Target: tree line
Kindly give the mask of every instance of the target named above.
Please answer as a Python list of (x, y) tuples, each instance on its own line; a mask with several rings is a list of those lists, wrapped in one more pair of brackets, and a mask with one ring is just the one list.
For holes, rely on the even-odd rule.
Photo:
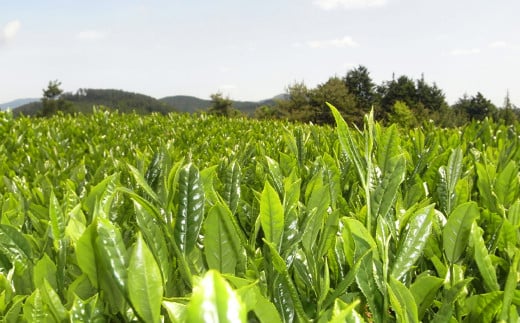
[[(430, 84), (422, 77), (416, 80), (405, 75), (377, 84), (373, 81), (367, 68), (361, 65), (348, 71), (344, 77), (334, 76), (313, 88), (309, 88), (302, 82), (296, 82), (288, 86), (285, 95), (271, 104), (259, 106), (252, 117), (260, 119), (286, 119), (292, 121), (319, 124), (334, 124), (334, 119), (326, 102), (333, 104), (340, 112), (345, 120), (351, 124), (362, 125), (364, 115), (373, 110), (375, 119), (384, 123), (396, 123), (404, 127), (418, 127), (424, 122), (432, 122), (441, 127), (456, 127), (471, 121), (490, 118), (508, 123), (513, 123), (520, 119), (520, 109), (513, 104), (507, 94), (501, 107), (496, 106), (480, 92), (472, 96), (465, 94), (452, 105), (447, 104), (444, 92), (434, 83)], [(171, 112), (172, 108), (163, 103), (143, 95), (112, 90), (88, 90), (80, 89), (76, 94), (64, 93), (60, 88), (61, 82), (52, 80), (43, 92), (41, 116), (48, 116), (60, 111), (66, 113), (85, 112), (84, 105), (89, 106), (98, 97), (111, 100), (109, 106), (124, 112), (138, 112), (145, 113), (155, 111), (166, 113)], [(221, 93), (211, 94), (211, 106), (207, 109), (207, 113), (229, 117), (244, 116), (243, 112), (235, 108), (232, 100)]]
[[(362, 124), (364, 115), (373, 109), (375, 118), (384, 123), (397, 123), (404, 127), (413, 127), (421, 125), (425, 121), (433, 122), (442, 127), (453, 127), (462, 125), (473, 120), (482, 120), (486, 118), (491, 118), (509, 123), (513, 123), (520, 118), (520, 110), (512, 104), (507, 93), (503, 107), (497, 107), (480, 92), (470, 96), (465, 94), (452, 105), (448, 104), (444, 93), (435, 83), (430, 84), (425, 81), (424, 77), (414, 80), (408, 76), (402, 75), (389, 81), (385, 81), (378, 85), (374, 83), (367, 68), (361, 65), (348, 71), (344, 77), (331, 77), (325, 82), (313, 88), (309, 88), (302, 82), (297, 82), (287, 87), (286, 98), (277, 100), (274, 105), (265, 105), (256, 109), (254, 117), (261, 119), (282, 119), (319, 124), (332, 124), (334, 120), (330, 111), (325, 102), (333, 104), (341, 113), (346, 121), (358, 125)], [(212, 97), (213, 104), (208, 112), (230, 116), (236, 115), (237, 111), (232, 107), (231, 100), (215, 93)]]

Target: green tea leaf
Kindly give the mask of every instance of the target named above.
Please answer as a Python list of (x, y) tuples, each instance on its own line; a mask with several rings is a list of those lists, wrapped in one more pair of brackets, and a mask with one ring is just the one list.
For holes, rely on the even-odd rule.
[(443, 230), (443, 250), (449, 262), (453, 264), (459, 260), (466, 248), (468, 243), (472, 224), (475, 219), (479, 217), (479, 211), (475, 202), (469, 202), (460, 205), (451, 213)]
[(201, 281), (194, 286), (193, 294), (187, 307), (187, 321), (196, 323), (213, 322), (246, 322), (246, 313), (244, 305), (235, 292), (218, 272), (211, 270), (206, 273)]
[(204, 215), (204, 191), (198, 170), (193, 164), (189, 163), (180, 169), (179, 178), (178, 207), (177, 216), (175, 220), (174, 233), (175, 241), (183, 254), (186, 255), (194, 248), (201, 228)]
[(427, 275), (420, 275), (413, 283), (410, 287), (410, 290), (414, 298), (418, 308), (418, 317), (421, 321), (426, 311), (432, 304), (438, 292), (444, 281), (443, 279), (438, 277)]
[(491, 259), (483, 239), (483, 230), (474, 222), (471, 231), (471, 239), (473, 244), (474, 252), (474, 259), (481, 274), (483, 281), (485, 287), (487, 291), (491, 292), (501, 290), (497, 280), (495, 267), (494, 267)]
[(261, 224), (266, 240), (273, 243), (279, 251), (281, 246), (284, 227), (284, 211), (278, 194), (271, 186), (267, 180), (266, 182), (261, 196), (260, 205), (260, 218)]
[(233, 160), (227, 168), (224, 174), (223, 184), (224, 182), (223, 192), (222, 196), (224, 200), (228, 205), (232, 213), (235, 214), (237, 210), (241, 194), (241, 169), (239, 164)]
[(148, 183), (144, 176), (140, 173), (138, 169), (133, 166), (129, 164), (127, 164), (128, 169), (129, 168), (130, 172), (133, 176), (138, 185), (142, 188), (147, 195), (155, 201), (159, 202), (159, 198), (157, 194)]
[(0, 254), (4, 254), (15, 268), (16, 272), (21, 275), (31, 264), (33, 260), (32, 257), (32, 249), (29, 243), (23, 234), (17, 229), (9, 225), (0, 224)]
[(229, 209), (225, 205), (217, 204), (209, 210), (208, 215), (204, 223), (204, 254), (209, 267), (217, 270), (222, 273), (235, 273), (235, 268), (242, 249), (240, 244), (240, 240), (229, 220), (232, 215)]
[(391, 274), (394, 278), (399, 280), (405, 276), (422, 254), (423, 250), (430, 235), (433, 219), (433, 205), (429, 205), (416, 211), (409, 220), (403, 237), (400, 240), (398, 248), (392, 268)]
[(156, 322), (160, 321), (160, 315), (163, 292), (163, 284), (161, 271), (155, 260), (154, 256), (146, 244), (141, 234), (138, 232), (135, 245), (130, 256), (128, 271), (128, 293), (130, 301), (140, 318), (146, 322)]
[(372, 214), (374, 219), (380, 216), (386, 217), (392, 206), (396, 198), (399, 186), (404, 181), (406, 168), (404, 157), (401, 154), (390, 159), (386, 164), (387, 169), (386, 173), (383, 173), (383, 178), (371, 195)]
[(406, 286), (396, 279), (390, 276), (390, 281), (388, 285), (389, 298), (392, 306), (397, 315), (397, 320), (400, 322), (419, 322), (417, 306), (414, 298), (410, 290)]

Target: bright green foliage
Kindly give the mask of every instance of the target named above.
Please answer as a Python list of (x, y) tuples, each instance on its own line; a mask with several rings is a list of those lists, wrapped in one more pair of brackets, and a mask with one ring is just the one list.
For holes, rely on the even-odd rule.
[(150, 322), (244, 321), (259, 322), (432, 322), (517, 321), (520, 305), (520, 184), (518, 174), (520, 155), (520, 128), (483, 120), (455, 130), (439, 129), (430, 124), (408, 131), (395, 125), (384, 127), (369, 113), (361, 130), (350, 127), (332, 105), (330, 112), (337, 124), (336, 129), (283, 122), (220, 118), (214, 115), (121, 115), (98, 110), (88, 116), (58, 115), (47, 119), (15, 118), (6, 112), (0, 115), (0, 318), (5, 321)]

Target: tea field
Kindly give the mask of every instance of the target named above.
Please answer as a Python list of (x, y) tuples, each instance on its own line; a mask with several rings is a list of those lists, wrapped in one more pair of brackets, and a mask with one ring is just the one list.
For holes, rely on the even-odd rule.
[(440, 129), (429, 123), (412, 130), (378, 124), (369, 114), (362, 130), (347, 126), (337, 111), (331, 106), (337, 125), (333, 128), (274, 121), (221, 118), (209, 115), (156, 114), (141, 116), (96, 110), (90, 115), (59, 115), (49, 118), (14, 118), (8, 111), (0, 115), (0, 317), (7, 322), (349, 322), (518, 322), (520, 305), (520, 188), (519, 184), (520, 128), (485, 120), (454, 129)]

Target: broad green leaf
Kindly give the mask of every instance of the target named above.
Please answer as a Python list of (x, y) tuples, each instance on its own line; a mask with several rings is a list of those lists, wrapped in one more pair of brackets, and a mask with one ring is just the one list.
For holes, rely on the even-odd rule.
[(159, 202), (159, 198), (156, 192), (150, 187), (149, 183), (137, 168), (129, 164), (127, 164), (127, 168), (128, 167), (136, 182), (150, 198), (155, 201)]
[(260, 219), (265, 238), (268, 242), (272, 242), (276, 246), (277, 250), (280, 250), (283, 235), (284, 225), (284, 211), (277, 192), (272, 188), (268, 181), (266, 181), (261, 197), (260, 204)]
[(186, 305), (174, 301), (170, 301), (165, 299), (163, 299), (162, 303), (162, 307), (164, 308), (167, 313), (168, 317), (172, 323), (178, 323), (185, 322), (186, 320)]
[(484, 286), (488, 292), (496, 291), (500, 290), (496, 275), (496, 270), (493, 264), (485, 244), (483, 237), (483, 231), (474, 221), (471, 233), (471, 240), (473, 244), (474, 254), (474, 259), (476, 263), (483, 280)]
[(187, 308), (187, 321), (196, 323), (201, 322), (246, 322), (246, 313), (244, 305), (236, 293), (219, 273), (213, 270), (209, 270), (204, 276), (200, 282), (194, 286), (194, 290)]
[(393, 263), (391, 274), (395, 279), (399, 280), (404, 277), (413, 266), (418, 259), (422, 256), (423, 250), (430, 235), (433, 219), (433, 205), (429, 205), (415, 212), (415, 213), (408, 221), (405, 231), (404, 236), (400, 238), (398, 249), (395, 255), (395, 259)]
[(125, 295), (127, 292), (127, 260), (126, 249), (124, 245), (120, 231), (107, 219), (98, 218), (93, 223), (95, 226), (93, 238), (91, 242), (94, 251), (97, 277), (99, 287), (105, 294), (105, 299), (110, 305), (110, 311), (113, 313), (124, 310), (125, 302)]
[[(471, 322), (492, 322), (494, 318), (498, 315), (503, 306), (502, 302), (503, 298), (503, 291), (494, 291), (489, 293), (483, 294), (474, 295), (465, 300), (465, 306), (467, 311), (469, 312), (468, 319)], [(501, 322), (506, 322), (505, 320)]]
[(497, 199), (496, 194), (493, 193), (493, 184), (496, 177), (496, 171), (493, 166), (489, 165), (485, 165), (480, 163), (476, 163), (477, 177), (477, 186), (479, 193), (479, 198), (481, 206), (495, 212), (497, 211), (496, 200)]
[(390, 159), (387, 163), (387, 171), (383, 173), (383, 177), (381, 181), (377, 186), (371, 195), (372, 215), (374, 219), (381, 216), (386, 218), (396, 198), (399, 186), (404, 181), (406, 168), (404, 157), (401, 154)]
[(57, 254), (57, 259), (56, 263), (57, 269), (56, 273), (57, 289), (61, 293), (64, 289), (64, 284), (67, 256), (67, 243), (65, 239), (66, 220), (61, 207), (57, 199), (54, 194), (54, 191), (51, 191), (49, 210), (49, 217), (51, 221), (52, 234), (54, 239), (53, 244)]
[(309, 253), (315, 252), (318, 246), (316, 243), (324, 222), (327, 220), (330, 206), (330, 197), (328, 185), (324, 185), (323, 181), (323, 177), (320, 169), (320, 172), (316, 173), (307, 185), (305, 194), (306, 200), (307, 215), (300, 230), (302, 233), (302, 243), (304, 250)]
[(44, 306), (50, 313), (56, 322), (62, 322), (68, 318), (68, 312), (65, 307), (62, 303), (59, 296), (50, 284), (45, 279), (43, 283), (39, 288), (41, 292), (42, 300), (45, 305)]
[(396, 167), (392, 164), (395, 164), (394, 158), (399, 155), (399, 151), (400, 137), (396, 124), (393, 124), (385, 130), (378, 139), (377, 154), (377, 162), (383, 174), (391, 172), (391, 168)]
[(285, 190), (283, 203), (284, 209), (284, 228), (282, 248), (281, 250), (289, 250), (300, 237), (300, 233), (298, 228), (299, 203), (301, 188), (301, 179), (290, 176), (285, 179), (284, 184), (284, 188)]
[(509, 314), (509, 309), (513, 300), (515, 291), (518, 287), (518, 275), (520, 268), (520, 249), (516, 248), (513, 258), (506, 281), (504, 288), (504, 295), (502, 303), (502, 307), (499, 319), (502, 321), (507, 321)]
[(443, 250), (449, 262), (453, 264), (459, 260), (466, 248), (468, 243), (472, 224), (475, 219), (479, 217), (479, 211), (475, 202), (469, 202), (459, 205), (449, 216), (447, 222), (443, 229)]
[(360, 266), (356, 274), (356, 281), (358, 286), (365, 297), (368, 304), (373, 317), (375, 322), (381, 322), (383, 318), (384, 314), (384, 301), (383, 296), (378, 285), (376, 281), (375, 274), (376, 269), (375, 260), (369, 256), (362, 258)]
[(233, 216), (230, 211), (225, 205), (217, 204), (209, 210), (206, 220), (204, 222), (204, 255), (210, 269), (215, 269), (222, 273), (235, 273), (235, 268), (242, 249), (240, 245), (240, 240), (233, 227), (229, 222), (229, 218)]
[(103, 313), (103, 309), (100, 305), (99, 294), (97, 294), (85, 300), (84, 300), (77, 296), (75, 296), (72, 307), (69, 312), (71, 322), (91, 323), (101, 323), (106, 321), (106, 317)]
[(241, 169), (239, 164), (234, 160), (226, 169), (224, 175), (223, 184), (224, 184), (222, 196), (224, 200), (228, 205), (230, 210), (231, 210), (232, 214), (236, 213), (241, 195)]
[(45, 280), (55, 289), (57, 289), (56, 274), (57, 268), (56, 270), (56, 265), (49, 257), (46, 252), (39, 261), (35, 264), (33, 272), (33, 280), (34, 286), (38, 288), (38, 287), (42, 286)]
[(198, 170), (193, 164), (189, 163), (181, 168), (179, 174), (178, 208), (177, 215), (175, 220), (174, 233), (175, 240), (181, 252), (186, 256), (194, 248), (201, 228), (204, 215), (204, 191)]
[[(267, 299), (258, 286), (258, 281), (241, 287), (236, 291), (245, 304), (247, 313), (252, 310), (260, 322), (271, 323), (280, 323), (282, 322), (279, 314), (275, 306), (272, 302)], [(232, 277), (236, 279), (236, 277)]]
[(97, 268), (97, 264), (96, 255), (94, 249), (94, 241), (96, 234), (96, 226), (95, 222), (87, 227), (84, 231), (82, 235), (79, 239), (77, 243), (76, 250), (76, 258), (78, 265), (81, 269), (84, 274), (86, 274), (90, 281), (95, 288), (99, 287)]
[[(134, 205), (136, 212), (136, 220), (145, 241), (149, 247), (160, 269), (165, 285), (169, 280), (169, 275), (172, 266), (170, 260), (173, 253), (168, 250), (167, 239), (164, 232), (161, 228), (161, 223), (157, 219), (159, 211), (142, 201), (138, 201), (134, 199)], [(167, 226), (163, 225), (163, 229)]]
[(121, 291), (126, 291), (127, 275), (126, 269), (127, 267), (127, 258), (126, 249), (119, 229), (106, 219), (98, 219), (96, 223), (95, 252), (97, 261), (105, 271), (104, 273), (111, 277)]
[(359, 316), (355, 309), (359, 304), (359, 299), (350, 304), (346, 304), (342, 301), (340, 299), (336, 299), (332, 313), (332, 316), (329, 322), (337, 323), (350, 322), (358, 316)]
[(460, 281), (445, 291), (442, 297), (442, 303), (439, 310), (436, 313), (434, 317), (431, 322), (436, 323), (443, 323), (448, 322), (451, 320), (454, 309), (454, 304), (457, 299), (463, 294), (467, 286), (472, 279), (468, 278)]
[(30, 296), (28, 296), (23, 306), (23, 317), (27, 322), (42, 323), (47, 322), (50, 318), (51, 314), (44, 304), (40, 289), (36, 288)]
[(451, 153), (448, 161), (448, 165), (439, 167), (439, 181), (437, 185), (437, 189), (439, 196), (439, 203), (442, 211), (446, 214), (450, 214), (453, 210), (456, 194), (455, 188), (460, 177), (462, 170), (462, 151), (460, 148), (456, 148)]
[[(167, 156), (164, 150), (159, 150), (161, 151), (156, 152), (153, 157), (145, 173), (144, 178), (149, 187), (153, 192), (157, 192), (163, 189), (163, 182), (161, 181), (165, 176), (166, 171), (165, 168), (165, 163)], [(134, 169), (136, 170), (131, 170), (132, 173), (138, 169)]]
[(444, 281), (443, 279), (438, 277), (427, 275), (420, 275), (413, 283), (410, 287), (410, 290), (414, 298), (418, 308), (418, 317), (421, 321), (426, 311), (432, 304), (438, 292)]
[(99, 208), (100, 206), (103, 213), (98, 214), (107, 217), (110, 211), (112, 204), (116, 191), (118, 184), (120, 174), (116, 173), (107, 177), (92, 188), (87, 196), (84, 201), (84, 206), (88, 213), (89, 219), (88, 224), (93, 220), (94, 213), (97, 204)]
[(352, 136), (347, 124), (337, 109), (333, 106), (327, 102), (328, 106), (331, 110), (337, 125), (336, 129), (338, 134), (338, 138), (342, 149), (349, 157), (353, 162), (355, 166), (360, 180), (363, 187), (367, 187), (368, 184), (366, 180), (367, 178), (367, 167), (366, 160), (364, 160)]
[(289, 302), (292, 303), (291, 308), (297, 316), (299, 320), (308, 321), (308, 319), (298, 293), (290, 276), (285, 262), (279, 254), (275, 245), (263, 239), (270, 253), (266, 256), (266, 260), (271, 262), (271, 266), (276, 270), (275, 278), (273, 284), (278, 294), (276, 294), (280, 299), (278, 302), (274, 301), (277, 306), (280, 311), (285, 306), (285, 302)]
[(163, 293), (163, 284), (161, 271), (155, 260), (154, 256), (146, 244), (141, 234), (138, 232), (135, 245), (131, 253), (128, 268), (128, 295), (133, 307), (140, 318), (146, 322), (158, 322), (160, 318), (161, 305)]
[(64, 239), (65, 235), (66, 221), (63, 211), (55, 195), (54, 196), (54, 191), (51, 191), (49, 206), (49, 217), (51, 221), (52, 234), (54, 239), (54, 246), (57, 251), (60, 250), (59, 241)]
[(270, 179), (274, 189), (275, 189), (278, 194), (283, 194), (283, 177), (279, 164), (274, 160), (267, 156), (265, 156), (265, 158), (267, 166), (267, 172), (268, 176)]
[(357, 273), (361, 265), (365, 258), (372, 255), (372, 251), (368, 250), (367, 252), (360, 257), (345, 277), (327, 297), (324, 302), (323, 308), (327, 308), (332, 305), (335, 300), (343, 295), (354, 281), (355, 281)]
[(393, 309), (397, 315), (397, 320), (400, 322), (419, 322), (417, 306), (414, 298), (411, 292), (406, 286), (396, 279), (390, 276), (390, 281), (388, 285), (389, 298)]
[(28, 241), (22, 233), (17, 229), (9, 225), (0, 224), (0, 254), (3, 254), (11, 263), (15, 267), (16, 273), (21, 275), (31, 264), (33, 260), (32, 257), (32, 249)]
[(514, 160), (510, 160), (503, 170), (497, 174), (494, 189), (498, 202), (502, 204), (504, 207), (509, 208), (510, 206), (518, 196), (519, 183), (518, 172), (518, 168)]
[(15, 295), (11, 301), (9, 309), (4, 313), (4, 321), (7, 322), (16, 322), (20, 320), (20, 313), (24, 304), (25, 299), (26, 301), (26, 296), (24, 295)]

